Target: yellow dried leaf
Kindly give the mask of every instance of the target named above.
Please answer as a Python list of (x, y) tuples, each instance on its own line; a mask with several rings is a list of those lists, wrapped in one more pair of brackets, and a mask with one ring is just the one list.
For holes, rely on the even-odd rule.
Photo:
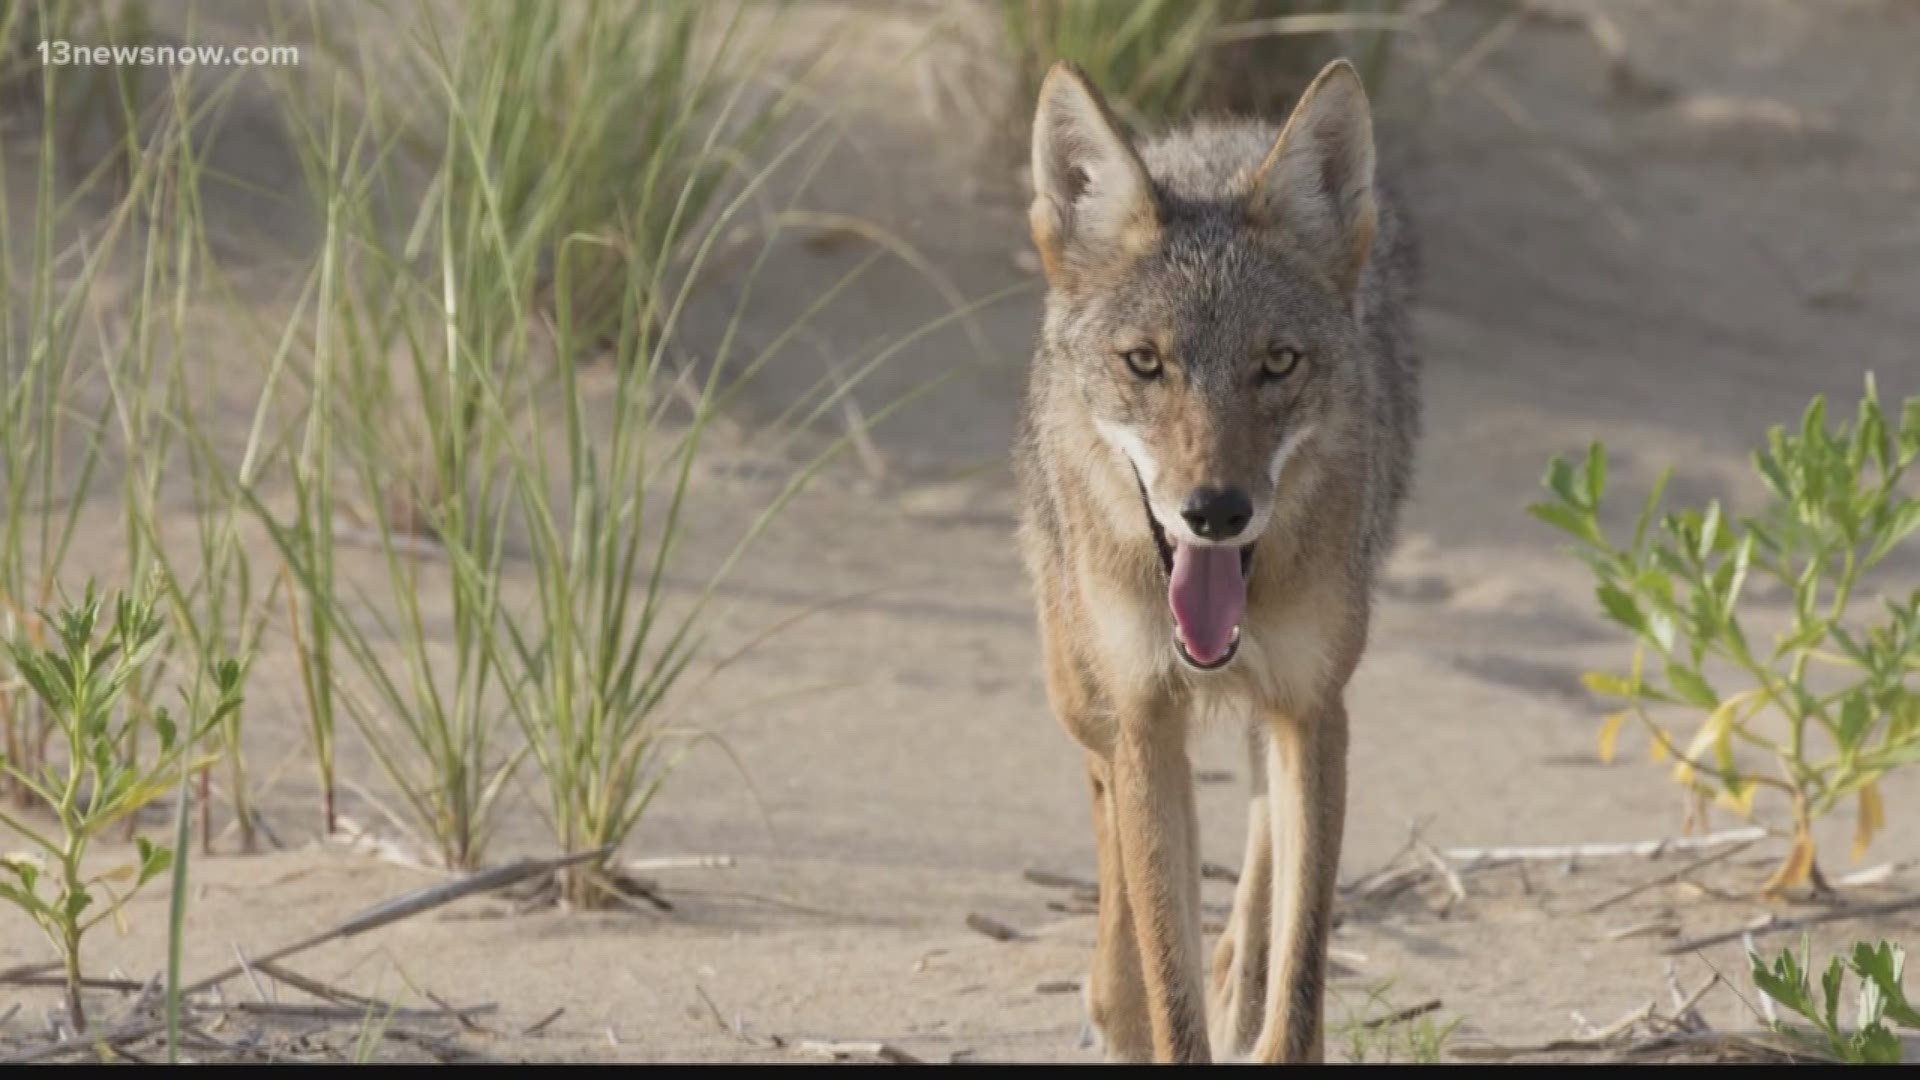
[(1610, 764), (1614, 760), (1617, 740), (1621, 730), (1630, 714), (1624, 711), (1608, 716), (1599, 735), (1598, 754), (1602, 762)]
[(1812, 881), (1815, 868), (1815, 847), (1811, 836), (1803, 830), (1798, 830), (1789, 853), (1774, 873), (1763, 886), (1763, 894), (1774, 897), (1790, 889), (1806, 886)]
[(1655, 737), (1650, 744), (1650, 756), (1652, 761), (1657, 764), (1665, 761), (1669, 755), (1669, 745), (1670, 735), (1662, 728), (1655, 728)]
[(1592, 693), (1603, 696), (1630, 698), (1634, 695), (1634, 684), (1612, 673), (1595, 671), (1583, 674), (1582, 683)]
[(1751, 819), (1755, 795), (1759, 788), (1758, 784), (1748, 780), (1737, 795), (1730, 791), (1723, 791), (1718, 794), (1715, 801), (1719, 805), (1744, 817)]
[(1756, 691), (1749, 690), (1728, 698), (1719, 704), (1702, 724), (1686, 753), (1687, 758), (1699, 760), (1705, 752), (1729, 740), (1739, 708), (1755, 695)]
[(1884, 806), (1876, 779), (1868, 782), (1858, 790), (1858, 815), (1853, 847), (1853, 856), (1856, 861), (1863, 857), (1877, 832), (1884, 828)]

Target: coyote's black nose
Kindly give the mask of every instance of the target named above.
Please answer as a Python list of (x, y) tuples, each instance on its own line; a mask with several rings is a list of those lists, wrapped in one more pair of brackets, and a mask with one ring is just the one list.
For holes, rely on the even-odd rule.
[(1187, 499), (1182, 509), (1182, 517), (1197, 536), (1210, 540), (1227, 540), (1240, 534), (1246, 527), (1252, 516), (1252, 508), (1248, 496), (1240, 490), (1203, 488), (1194, 491)]

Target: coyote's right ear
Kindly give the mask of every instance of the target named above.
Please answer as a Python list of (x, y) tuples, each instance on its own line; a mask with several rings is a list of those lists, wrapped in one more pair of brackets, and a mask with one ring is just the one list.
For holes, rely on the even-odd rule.
[(1032, 172), (1036, 195), (1029, 214), (1032, 234), (1050, 282), (1061, 284), (1063, 269), (1072, 263), (1119, 257), (1145, 247), (1157, 229), (1157, 217), (1151, 185), (1144, 165), (1099, 95), (1075, 66), (1061, 61), (1050, 69), (1040, 90), (1032, 137)]

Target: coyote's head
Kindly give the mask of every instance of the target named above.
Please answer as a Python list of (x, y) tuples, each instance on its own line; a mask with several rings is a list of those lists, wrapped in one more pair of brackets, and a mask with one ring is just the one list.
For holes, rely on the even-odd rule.
[(1057, 64), (1042, 85), (1034, 127), (1032, 231), (1049, 280), (1046, 347), (1119, 464), (1137, 475), (1149, 529), (1160, 549), (1182, 657), (1203, 670), (1226, 665), (1237, 648), (1253, 547), (1317, 458), (1334, 450), (1358, 418), (1368, 376), (1358, 306), (1359, 284), (1375, 231), (1374, 152), (1368, 104), (1354, 68), (1340, 60), (1321, 72), (1278, 135), (1256, 123), (1202, 125), (1137, 149), (1079, 71)]

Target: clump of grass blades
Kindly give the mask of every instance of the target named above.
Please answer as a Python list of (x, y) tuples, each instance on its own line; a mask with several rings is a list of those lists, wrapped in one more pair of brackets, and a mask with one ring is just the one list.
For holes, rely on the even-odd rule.
[(137, 116), (133, 108), (152, 69), (132, 64), (100, 65), (55, 62), (50, 50), (61, 46), (138, 45), (152, 38), (152, 22), (145, 0), (8, 0), (0, 5), (0, 99), (17, 94), (29, 102), (37, 101), (55, 121), (66, 159), (78, 161), (84, 140), (102, 132), (121, 152), (107, 159), (108, 168), (124, 179), (131, 175), (140, 155)]
[[(85, 209), (123, 161), (112, 155), (77, 177), (68, 175), (56, 133), (62, 129), (63, 81), (47, 67), (40, 70), (38, 152), (26, 156), (34, 163), (34, 207), (22, 266), (15, 222), (6, 204), (0, 202), (0, 503), (7, 511), (0, 519), (0, 633), (45, 641), (37, 612), (51, 603), (103, 461), (112, 399), (88, 403), (89, 354), (84, 339), (88, 318), (110, 267), (132, 237), (133, 225), (156, 198), (166, 152), (136, 153), (125, 177), (126, 189), (100, 218), (87, 217)], [(42, 760), (54, 723), (0, 662), (0, 752), (30, 768)], [(15, 782), (0, 785), (23, 804), (33, 797)], [(7, 153), (0, 153), (0, 188), (10, 189)], [(20, 18), (16, 7), (0, 18)]]
[[(437, 176), (454, 206), (474, 208), (486, 200), (495, 236), (451, 234), (447, 243), (499, 246), (492, 261), (531, 259), (536, 310), (548, 316), (563, 299), (581, 346), (598, 349), (612, 334), (632, 276), (648, 277), (682, 252), (668, 238), (686, 239), (727, 176), (779, 116), (778, 108), (751, 109), (723, 145), (702, 145), (711, 111), (728, 85), (719, 69), (765, 47), (766, 39), (743, 42), (740, 9), (723, 19), (695, 0), (662, 0), (637, 6), (602, 2), (559, 5), (516, 1), (469, 10), (452, 53), (436, 38), (416, 54), (419, 78), (458, 106), (447, 134), (461, 152)], [(593, 237), (595, 243), (576, 248), (568, 289), (555, 282), (559, 245), (574, 236)], [(457, 260), (484, 253), (456, 249)]]
[[(203, 267), (213, 263), (205, 239), (200, 150), (195, 143), (232, 79), (210, 94), (198, 95), (189, 71), (173, 72), (159, 102), (158, 130), (140, 148), (154, 175), (146, 187), (140, 216), (146, 223), (138, 254), (138, 276), (122, 341), (102, 343), (102, 363), (123, 452), (123, 514), (129, 578), (158, 581), (175, 632), (167, 637), (167, 649), (187, 651), (190, 703), (204, 708), (215, 668), (229, 657), (256, 655), (268, 613), (255, 594), (251, 560), (237, 529), (244, 509), (225, 479), (229, 467), (214, 439), (208, 395), (191, 377), (195, 350), (188, 316), (203, 287)], [(255, 849), (255, 833), (242, 738), (243, 711), (227, 711), (217, 733), (230, 799), (243, 850)], [(194, 509), (194, 543), (187, 557), (162, 541), (162, 503), (168, 485), (185, 479)], [(211, 848), (211, 769), (201, 770), (201, 843)], [(151, 700), (160, 665), (128, 689), (135, 703)], [(259, 455), (259, 419), (238, 469), (250, 474)]]
[[(525, 530), (539, 581), (565, 551), (550, 547), (545, 449), (525, 450), (528, 425), (541, 443), (541, 401), (555, 390), (576, 421), (587, 405), (576, 369), (601, 351), (615, 352), (624, 386), (645, 386), (654, 376), (671, 330), (654, 328), (677, 313), (660, 301), (682, 278), (693, 237), (711, 239), (709, 204), (791, 102), (754, 98), (737, 74), (767, 42), (743, 39), (739, 12), (726, 22), (692, 2), (633, 7), (508, 4), (473, 9), (449, 42), (431, 22), (412, 54), (445, 127), (401, 245), (385, 216), (394, 204), (408, 205), (402, 157), (419, 132), (384, 128), (376, 87), (360, 89), (369, 106), (352, 122), (336, 107), (325, 124), (306, 126), (305, 151), (328, 227), (314, 304), (317, 316), (305, 442), (293, 463), (297, 515), (287, 523), (262, 512), (298, 586), (302, 658), (317, 740), (330, 738), (332, 708), (342, 701), (399, 794), (409, 821), (453, 867), (481, 862), (498, 798), (527, 752), (541, 760), (543, 728), (530, 728), (523, 748), (507, 747), (499, 729), (508, 712), (523, 719), (532, 654), (503, 645), (507, 551)], [(347, 603), (333, 553), (335, 466), (352, 471), (360, 509), (386, 561), (387, 600)], [(646, 491), (640, 471), (646, 423), (631, 414), (657, 406), (647, 391), (619, 394), (611, 467), (575, 457), (593, 511)], [(423, 587), (444, 587), (451, 605), (451, 651), (440, 647), (422, 602)], [(610, 592), (637, 584), (631, 573), (596, 580), (617, 635), (637, 613)], [(607, 542), (639, 544), (638, 522), (625, 507), (605, 518)], [(575, 303), (581, 268), (614, 302)], [(364, 693), (338, 695), (342, 659)], [(527, 87), (550, 89), (558, 106)]]
[[(671, 123), (649, 128), (665, 154), (692, 156), (649, 168), (647, 183), (627, 209), (634, 220), (650, 222), (644, 248), (630, 249), (631, 239), (578, 231), (554, 235), (553, 283), (557, 296), (549, 370), (521, 364), (495, 370), (480, 399), (477, 423), (500, 431), (525, 430), (525, 438), (501, 440), (508, 451), (506, 484), (525, 535), (535, 588), (531, 606), (501, 606), (501, 633), (493, 639), (506, 700), (545, 783), (548, 815), (565, 852), (614, 850), (630, 836), (677, 761), (701, 734), (669, 723), (666, 704), (702, 646), (703, 615), (719, 581), (786, 504), (849, 439), (838, 440), (795, 469), (779, 492), (749, 524), (692, 602), (669, 614), (666, 587), (684, 529), (682, 518), (705, 431), (729, 396), (750, 380), (846, 285), (874, 264), (866, 260), (823, 291), (819, 301), (749, 361), (734, 363), (740, 326), (772, 242), (761, 249), (698, 392), (688, 397), (666, 393), (687, 301), (720, 242), (777, 172), (809, 146), (816, 149), (823, 120), (801, 130), (729, 189), (718, 184), (720, 171), (739, 172), (744, 155), (787, 112), (789, 98), (749, 105), (749, 85), (736, 82), (720, 97), (705, 89), (684, 95)], [(600, 275), (611, 262), (622, 288), (611, 329), (570, 303), (578, 273)], [(620, 884), (603, 863), (592, 862), (563, 874), (563, 895), (576, 906), (599, 907), (618, 895)], [(485, 552), (455, 540), (447, 544), (454, 578), (484, 581), (496, 573)], [(604, 343), (614, 385), (583, 377), (596, 340)], [(497, 227), (486, 257), (507, 264), (513, 255)], [(675, 50), (695, 35), (670, 35)]]

